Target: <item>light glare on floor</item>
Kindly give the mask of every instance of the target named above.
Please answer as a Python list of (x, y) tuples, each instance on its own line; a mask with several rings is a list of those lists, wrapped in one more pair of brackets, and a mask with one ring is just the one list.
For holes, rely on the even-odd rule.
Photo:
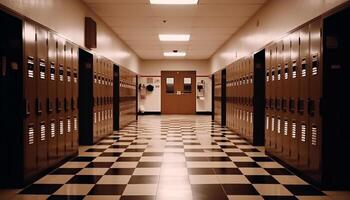
[(159, 34), (159, 40), (162, 41), (189, 41), (190, 39), (190, 35), (188, 34)]
[(175, 4), (181, 5), (181, 4), (185, 5), (198, 4), (198, 0), (150, 0), (150, 3), (153, 4), (173, 4), (177, 5)]
[(164, 52), (164, 56), (169, 57), (182, 57), (186, 56), (186, 52)]

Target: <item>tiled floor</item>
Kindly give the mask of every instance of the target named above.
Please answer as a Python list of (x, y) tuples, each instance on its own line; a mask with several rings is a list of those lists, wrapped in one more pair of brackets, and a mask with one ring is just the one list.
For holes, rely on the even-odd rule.
[(296, 176), (268, 157), (262, 152), (249, 144), (234, 133), (213, 123), (208, 116), (141, 116), (139, 121), (105, 139), (98, 144), (90, 147), (81, 147), (80, 155), (21, 191), (16, 195), (16, 199), (101, 199), (146, 200), (150, 199), (169, 200), (185, 200), (189, 199), (200, 200), (216, 200), (227, 199), (248, 200), (269, 199), (290, 200), (296, 199), (307, 200), (319, 200), (331, 198)]

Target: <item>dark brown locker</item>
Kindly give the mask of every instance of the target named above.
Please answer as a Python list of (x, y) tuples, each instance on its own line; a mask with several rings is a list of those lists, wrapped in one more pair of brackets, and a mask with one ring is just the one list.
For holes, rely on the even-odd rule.
[(48, 39), (48, 61), (49, 73), (48, 80), (49, 78), (48, 85), (48, 106), (49, 136), (48, 134), (49, 145), (48, 143), (49, 149), (48, 153), (49, 165), (51, 166), (55, 165), (58, 161), (57, 153), (58, 135), (57, 119), (56, 100), (57, 96), (56, 87), (58, 79), (57, 61), (56, 44), (56, 37), (53, 32), (49, 32)]
[(73, 82), (72, 73), (72, 64), (73, 66), (72, 59), (72, 55), (73, 51), (72, 50), (72, 46), (70, 43), (66, 42), (65, 49), (65, 67), (66, 71), (65, 76), (66, 74), (65, 83), (65, 106), (64, 104), (65, 110), (65, 129), (66, 133), (65, 142), (66, 155), (68, 156), (72, 154), (73, 152), (73, 132), (72, 128), (73, 123), (72, 112), (72, 80)]
[(79, 63), (78, 56), (78, 48), (75, 46), (73, 46), (72, 63), (72, 71), (73, 69), (72, 78), (72, 100), (71, 104), (72, 114), (72, 120), (73, 125), (72, 126), (73, 144), (72, 149), (73, 147), (73, 153), (76, 153), (78, 150), (78, 148), (79, 132), (78, 127), (78, 80), (79, 79), (78, 74), (78, 67)]
[(29, 179), (35, 175), (37, 171), (37, 136), (39, 133), (36, 127), (36, 82), (38, 71), (37, 73), (38, 67), (36, 67), (36, 51), (35, 36), (36, 32), (35, 29), (35, 25), (28, 22), (24, 22), (24, 51), (23, 84), (23, 92), (25, 113), (24, 122), (24, 141), (23, 153), (24, 159), (23, 163), (24, 179), (25, 180)]
[(275, 153), (277, 149), (277, 142), (276, 144), (277, 138), (277, 113), (276, 104), (277, 74), (277, 46), (278, 45), (274, 44), (271, 47), (271, 73), (270, 92), (270, 104), (271, 132), (271, 152)]
[(299, 31), (296, 31), (291, 34), (291, 72), (289, 82), (290, 86), (290, 92), (291, 98), (289, 102), (289, 116), (291, 124), (290, 129), (290, 135), (289, 133), (291, 139), (290, 142), (290, 164), (295, 167), (298, 162), (298, 151), (299, 125), (297, 109), (297, 102), (299, 95), (299, 76), (298, 72), (299, 64)]
[(271, 49), (272, 48), (269, 47), (265, 48), (265, 147), (268, 152), (270, 152), (271, 148), (271, 113), (270, 104), (271, 92), (270, 88), (271, 84), (271, 73), (270, 69), (271, 65)]
[(323, 71), (321, 51), (322, 39), (322, 21), (318, 20), (310, 24), (310, 57), (309, 78), (310, 79), (309, 86), (308, 112), (309, 118), (309, 126), (308, 130), (310, 134), (309, 135), (309, 155), (310, 161), (309, 166), (310, 176), (315, 179), (319, 181), (321, 180), (321, 147), (322, 125), (322, 121), (320, 108), (322, 93), (322, 81)]
[(38, 170), (41, 171), (48, 167), (48, 129), (47, 113), (46, 111), (47, 105), (48, 89), (47, 91), (48, 83), (48, 66), (47, 62), (48, 60), (48, 47), (47, 45), (48, 35), (48, 31), (36, 25), (36, 37), (37, 59), (37, 70), (35, 76), (37, 77), (36, 90), (37, 97), (36, 100), (36, 110), (35, 112), (37, 116), (37, 125), (36, 130), (38, 131), (37, 138), (38, 149), (37, 156)]
[(214, 101), (215, 101), (215, 112), (214, 119), (217, 123), (221, 124), (221, 71), (217, 71), (219, 72), (214, 73), (215, 81)]
[(57, 121), (58, 137), (58, 159), (61, 160), (64, 158), (65, 152), (65, 138), (66, 130), (64, 121), (65, 119), (64, 100), (65, 102), (65, 73), (66, 75), (64, 63), (65, 51), (64, 52), (65, 41), (61, 38), (57, 36), (57, 60), (58, 70), (57, 89), (56, 87), (57, 95), (56, 104), (57, 118), (56, 123)]
[(276, 73), (275, 77), (276, 85), (275, 109), (276, 117), (276, 152), (277, 156), (282, 157), (283, 145), (283, 141), (282, 126), (283, 120), (282, 113), (283, 115), (282, 109), (282, 105), (283, 81), (282, 76), (283, 56), (283, 42), (282, 40), (277, 43), (276, 65)]
[(251, 143), (254, 143), (254, 136), (253, 134), (254, 130), (253, 126), (254, 128), (253, 114), (254, 116), (253, 110), (254, 112), (253, 105), (254, 87), (254, 57), (252, 56), (250, 57), (249, 58), (249, 72), (248, 76), (249, 82), (248, 103), (249, 111), (248, 122), (249, 132)]
[(309, 96), (309, 78), (310, 74), (308, 73), (310, 68), (309, 59), (310, 51), (309, 53), (310, 42), (309, 44), (310, 39), (309, 28), (309, 24), (300, 29), (300, 66), (298, 71), (299, 81), (299, 96), (297, 106), (297, 114), (298, 112), (300, 134), (298, 139), (299, 161), (298, 165), (298, 169), (303, 170), (307, 170), (309, 163), (309, 136), (308, 127), (309, 123), (308, 121), (307, 104)]
[(290, 139), (291, 122), (289, 116), (289, 112), (288, 108), (290, 97), (291, 99), (290, 92), (290, 87), (291, 72), (290, 74), (291, 66), (291, 53), (290, 44), (291, 46), (290, 38), (291, 37), (287, 36), (283, 39), (283, 61), (282, 80), (283, 78), (282, 86), (283, 90), (282, 91), (282, 100), (281, 104), (282, 112), (282, 116), (283, 130), (282, 128), (283, 136), (283, 146), (282, 144), (283, 148), (282, 156), (285, 161), (289, 160), (290, 154)]
[(99, 103), (98, 90), (98, 73), (97, 71), (99, 67), (98, 66), (98, 59), (95, 54), (94, 56), (93, 54), (93, 92), (92, 90), (93, 96), (93, 135), (92, 137), (94, 141), (95, 136), (97, 136), (99, 132), (98, 128), (98, 107)]

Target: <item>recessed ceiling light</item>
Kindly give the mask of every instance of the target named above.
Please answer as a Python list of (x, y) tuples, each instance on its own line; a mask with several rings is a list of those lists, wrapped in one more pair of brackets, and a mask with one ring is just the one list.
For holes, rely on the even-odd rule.
[(188, 34), (159, 34), (159, 37), (160, 41), (189, 41), (190, 39), (190, 35)]
[(182, 57), (186, 56), (186, 52), (178, 52), (172, 51), (174, 52), (164, 52), (164, 56), (167, 57)]
[(184, 5), (198, 4), (198, 0), (150, 0), (150, 3), (153, 4), (172, 4), (176, 5), (177, 3), (177, 5), (186, 4)]

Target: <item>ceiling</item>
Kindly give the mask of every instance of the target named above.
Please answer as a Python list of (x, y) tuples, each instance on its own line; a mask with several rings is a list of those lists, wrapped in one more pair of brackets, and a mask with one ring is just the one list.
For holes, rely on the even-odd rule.
[[(143, 59), (165, 59), (162, 52), (176, 50), (188, 52), (185, 59), (207, 59), (211, 57), (219, 47), (223, 45), (230, 37), (234, 33), (251, 17), (256, 13), (267, 0), (199, 0), (199, 5), (151, 5), (148, 0), (84, 0), (90, 8), (106, 22), (120, 38), (124, 41)], [(188, 42), (160, 42), (157, 34), (191, 34), (191, 40)], [(166, 19), (166, 23), (162, 22)]]

